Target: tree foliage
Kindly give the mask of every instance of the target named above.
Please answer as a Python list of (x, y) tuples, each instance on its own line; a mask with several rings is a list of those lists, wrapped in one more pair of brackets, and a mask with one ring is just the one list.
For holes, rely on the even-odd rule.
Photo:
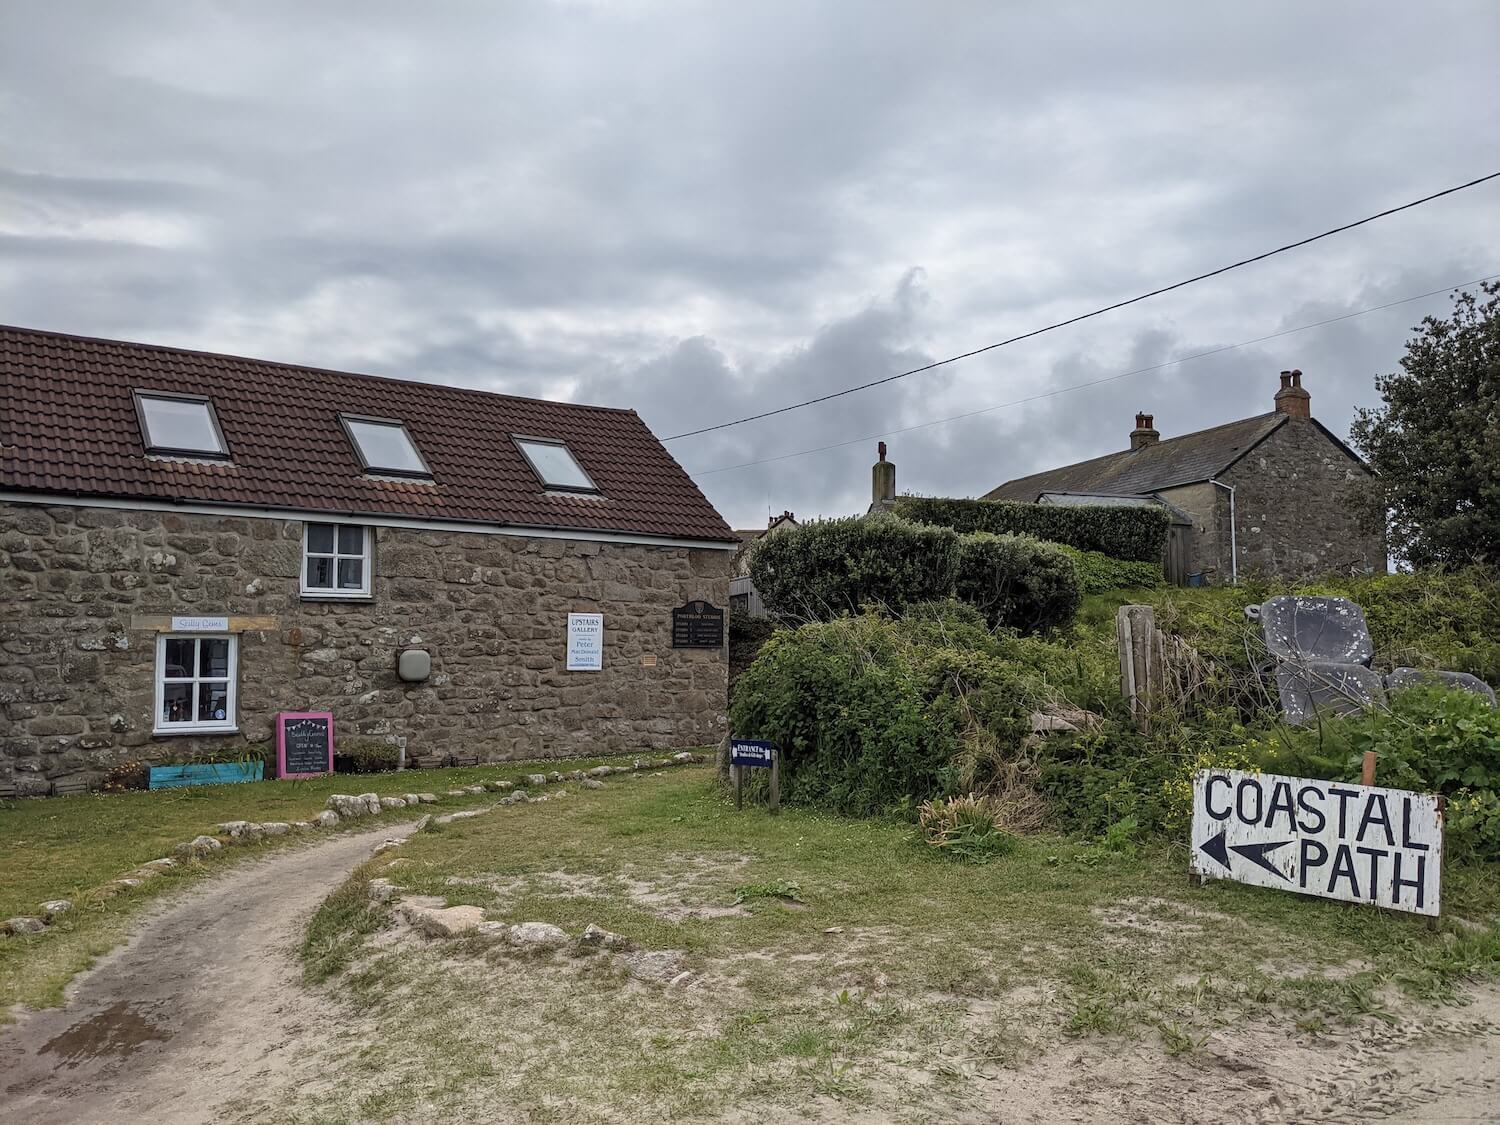
[(1358, 411), (1350, 436), (1379, 476), (1370, 486), (1373, 514), (1387, 517), (1392, 552), (1416, 566), (1456, 566), (1500, 561), (1500, 282), (1486, 282), (1479, 296), (1466, 292), (1456, 295), (1450, 319), (1425, 318), (1406, 348), (1400, 371), (1376, 379), (1384, 405)]

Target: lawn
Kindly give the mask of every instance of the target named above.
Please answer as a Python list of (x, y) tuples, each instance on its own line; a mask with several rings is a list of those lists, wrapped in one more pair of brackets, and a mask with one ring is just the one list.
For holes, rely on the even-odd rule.
[[(810, 1106), (909, 1120), (993, 1115), (996, 1077), (1028, 1065), (1057, 1081), (1059, 1067), (1102, 1066), (1126, 1048), (1186, 1060), (1258, 1028), (1262, 1051), (1294, 1051), (1338, 1065), (1327, 1037), (1425, 1026), (1426, 1014), (1463, 1003), (1466, 988), (1500, 969), (1500, 873), (1486, 867), (1448, 872), (1443, 923), (1223, 883), (1190, 887), (1182, 848), (1120, 846), (1039, 835), (982, 867), (935, 856), (903, 823), (843, 819), (804, 810), (735, 812), (705, 770), (694, 768), (638, 785), (622, 779), (575, 799), (452, 823), (374, 859), (314, 918), (303, 950), (307, 980), (352, 1013), (334, 1084), (238, 1109), (256, 1120), (469, 1119), (500, 1099), (528, 1121), (619, 1120), (729, 1115), (745, 1121), (797, 1117)], [(661, 980), (644, 980), (619, 958), (574, 948), (541, 957), (468, 937), (437, 942), (403, 929), (386, 910), (366, 907), (365, 882), (376, 874), (394, 880), (401, 893), (481, 906), (492, 920), (552, 922), (575, 935), (592, 922), (662, 956)], [(1180, 1110), (1196, 1094), (1192, 1079), (1151, 1093)], [(1077, 1043), (1116, 1043), (1079, 1062)]]
[[(329, 794), (375, 792), (386, 796), (421, 790), (441, 794), (453, 787), (493, 779), (517, 781), (527, 772), (587, 768), (612, 758), (423, 771), (412, 771), (111, 794), (92, 794), (49, 799), (0, 801), (0, 918), (35, 914), (41, 901), (71, 899), (75, 908), (58, 919), (48, 933), (32, 937), (0, 939), (0, 1014), (18, 1001), (34, 1005), (57, 1003), (68, 980), (121, 940), (135, 911), (160, 894), (268, 847), (287, 846), (299, 837), (285, 837), (241, 848), (227, 848), (208, 859), (187, 865), (106, 901), (93, 901), (90, 891), (147, 861), (170, 854), (173, 846), (231, 820), (290, 821), (306, 819), (322, 809)], [(444, 811), (485, 801), (477, 797), (444, 799)]]

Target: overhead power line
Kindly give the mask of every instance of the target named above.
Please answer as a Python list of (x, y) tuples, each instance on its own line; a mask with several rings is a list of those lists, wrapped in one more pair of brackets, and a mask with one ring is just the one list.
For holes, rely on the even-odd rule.
[(1148, 366), (1084, 382), (1061, 387), (970, 411), (798, 451), (716, 468), (690, 471), (690, 476), (699, 477), (788, 460), (941, 425), (1044, 399), (1125, 379), (1133, 376), (1157, 371), (1196, 360), (1410, 303), (1467, 286), (1480, 284), (1500, 277), (1497, 273), (1318, 321), (1232, 344), (1224, 345)]
[(1118, 302), (941, 360), (831, 393), (733, 420), (666, 437), (662, 441), (673, 441), (720, 430), (804, 408), (932, 370), (1102, 315), (1243, 267), (1476, 186), (1500, 177), (1500, 170), (1276, 248)]

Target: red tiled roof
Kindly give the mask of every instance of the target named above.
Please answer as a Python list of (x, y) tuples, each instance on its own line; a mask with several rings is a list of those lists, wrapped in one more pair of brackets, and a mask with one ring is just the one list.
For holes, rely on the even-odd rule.
[[(315, 511), (738, 542), (736, 535), (634, 411), (562, 403), (199, 352), (0, 326), (0, 488), (130, 499), (237, 504)], [(231, 452), (228, 464), (147, 457), (134, 406), (132, 389), (208, 395)], [(340, 412), (401, 419), (433, 472), (433, 483), (367, 479), (337, 419)], [(510, 437), (514, 434), (564, 440), (604, 497), (547, 494)]]

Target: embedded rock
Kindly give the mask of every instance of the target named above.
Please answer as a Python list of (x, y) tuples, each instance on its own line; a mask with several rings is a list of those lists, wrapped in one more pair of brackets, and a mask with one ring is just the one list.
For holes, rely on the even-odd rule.
[(24, 916), (9, 918), (3, 925), (4, 930), (9, 933), (17, 935), (32, 934), (44, 932), (46, 925), (45, 921), (41, 918)]
[(357, 799), (363, 802), (366, 811), (371, 814), (378, 815), (382, 810), (381, 801), (379, 795), (373, 792), (360, 794)]
[(367, 885), (367, 893), (372, 902), (384, 904), (388, 902), (395, 896), (396, 887), (390, 880), (383, 878), (373, 878)]
[(615, 951), (625, 951), (631, 948), (630, 940), (623, 936), (603, 929), (591, 923), (585, 929), (580, 936), (580, 942), (586, 946)]
[(483, 795), (486, 791), (485, 786), (481, 784), (474, 784), (465, 787), (464, 792), (469, 795)]
[(315, 826), (320, 827), (327, 828), (335, 826), (340, 822), (340, 815), (335, 811), (329, 809), (321, 812), (314, 817), (312, 822)]
[(279, 836), (288, 834), (291, 830), (291, 824), (287, 822), (265, 822), (258, 826), (265, 836)]
[(424, 831), (433, 822), (433, 816), (430, 814), (425, 814), (417, 820), (413, 826), (412, 831), (413, 834)]
[(384, 809), (392, 810), (406, 807), (407, 803), (404, 799), (397, 797), (383, 797), (379, 799), (380, 806)]
[(59, 899), (41, 903), (39, 908), (43, 915), (49, 919), (66, 912), (72, 908), (71, 900)]
[(436, 803), (438, 799), (435, 794), (426, 792), (416, 795), (421, 803)]
[(556, 949), (565, 946), (569, 940), (567, 934), (559, 927), (546, 923), (533, 921), (519, 923), (509, 928), (508, 940), (512, 944), (534, 949)]
[(402, 799), (404, 800), (406, 807), (415, 806), (421, 802), (421, 795), (413, 793), (408, 793), (403, 795)]
[(177, 844), (174, 850), (177, 854), (191, 856), (205, 856), (222, 848), (221, 841), (213, 837), (205, 835), (200, 835), (191, 841)]
[(454, 788), (446, 791), (446, 796), (451, 797), (460, 797), (468, 795), (466, 789), (460, 788)]
[(589, 789), (600, 789), (604, 788), (604, 783), (598, 780), (592, 778), (588, 778), (581, 783), (584, 788)]
[(481, 938), (494, 941), (507, 941), (511, 927), (505, 923), (496, 921), (485, 921), (478, 924), (473, 931), (474, 935)]
[(630, 975), (640, 980), (665, 984), (674, 980), (684, 971), (683, 960), (685, 952), (678, 950), (654, 950), (619, 954), (616, 959)]
[(561, 783), (564, 779), (562, 774), (556, 771), (553, 771), (547, 775), (549, 783)]
[(413, 926), (428, 936), (444, 938), (453, 937), (476, 928), (484, 921), (484, 911), (478, 906), (433, 907), (412, 906), (403, 911), (407, 919)]
[(602, 765), (586, 771), (587, 775), (596, 778), (609, 776), (613, 771), (611, 767), (607, 765)]
[(690, 752), (681, 752), (672, 756), (672, 761), (682, 764), (691, 763), (696, 761), (696, 756)]
[(545, 786), (548, 782), (547, 777), (541, 773), (527, 774), (525, 780), (528, 786), (535, 788), (539, 788)]
[(586, 775), (584, 771), (580, 769), (576, 769), (569, 772), (567, 775), (568, 780), (580, 781), (584, 779)]

